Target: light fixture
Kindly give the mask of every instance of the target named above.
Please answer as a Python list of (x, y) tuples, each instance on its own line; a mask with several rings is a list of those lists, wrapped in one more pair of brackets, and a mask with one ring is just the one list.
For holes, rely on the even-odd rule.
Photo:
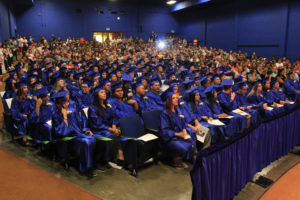
[(167, 0), (167, 2), (165, 2), (169, 5), (172, 5), (176, 3), (178, 1), (174, 0)]
[(166, 45), (164, 41), (159, 41), (158, 44), (158, 48), (160, 49), (164, 49)]

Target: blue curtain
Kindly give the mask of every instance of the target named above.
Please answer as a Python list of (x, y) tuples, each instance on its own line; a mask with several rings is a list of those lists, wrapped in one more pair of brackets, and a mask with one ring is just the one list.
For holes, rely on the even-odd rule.
[(270, 119), (242, 134), (240, 134), (222, 144), (216, 145), (206, 150), (199, 152), (193, 167), (190, 173), (193, 185), (193, 190), (192, 199), (202, 200), (223, 200), (232, 199), (244, 187), (247, 182), (251, 181), (252, 177), (270, 163), (284, 155), (288, 154), (289, 150), (300, 143), (300, 109), (296, 109), (290, 113), (286, 113), (282, 116), (276, 119)]

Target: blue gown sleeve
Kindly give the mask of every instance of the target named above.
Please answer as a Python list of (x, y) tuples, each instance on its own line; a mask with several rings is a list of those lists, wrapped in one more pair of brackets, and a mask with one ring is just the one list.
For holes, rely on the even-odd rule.
[(96, 113), (98, 112), (96, 108), (94, 107), (90, 107), (88, 110), (88, 122), (89, 128), (93, 131), (99, 131), (108, 130), (110, 127), (104, 124), (103, 121), (103, 119)]
[(62, 114), (58, 113), (60, 112), (58, 110), (52, 118), (52, 123), (54, 130), (54, 134), (58, 137), (65, 137), (69, 135), (72, 131), (72, 129), (68, 127), (66, 123), (64, 122)]
[(167, 142), (171, 140), (175, 135), (175, 132), (172, 128), (172, 126), (168, 115), (164, 112), (162, 112), (160, 116), (161, 120), (161, 137), (163, 141)]

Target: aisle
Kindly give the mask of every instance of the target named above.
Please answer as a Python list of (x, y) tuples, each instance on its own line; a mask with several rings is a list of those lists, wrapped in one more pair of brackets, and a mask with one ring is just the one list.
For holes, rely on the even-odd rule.
[(51, 200), (55, 199), (58, 200), (62, 199), (67, 200), (99, 200), (101, 199), (72, 184), (56, 177), (45, 171), (33, 165), (10, 153), (1, 148), (0, 149), (0, 200)]

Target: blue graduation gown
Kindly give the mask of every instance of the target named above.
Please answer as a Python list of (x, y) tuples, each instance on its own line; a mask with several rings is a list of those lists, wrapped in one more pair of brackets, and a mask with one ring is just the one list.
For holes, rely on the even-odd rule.
[(231, 111), (236, 109), (239, 108), (237, 103), (236, 100), (236, 96), (234, 100), (231, 99), (231, 93), (227, 94), (222, 91), (221, 91), (218, 96), (218, 98), (223, 110), (230, 115), (235, 116), (233, 117), (238, 118), (240, 127), (241, 131), (242, 130), (247, 128), (247, 117), (245, 116), (240, 115), (232, 112)]
[[(118, 125), (118, 119), (113, 109), (109, 107), (108, 106), (105, 110), (104, 108), (105, 117), (103, 119), (98, 113), (98, 108), (95, 106), (91, 106), (88, 110), (88, 126), (96, 137), (111, 137), (111, 133), (108, 129), (114, 125)], [(105, 161), (107, 161), (111, 160), (111, 154), (109, 142), (105, 142)]]
[(137, 95), (135, 95), (131, 98), (136, 101), (137, 101), (137, 102), (139, 106), (138, 114), (139, 113), (140, 115), (141, 113), (149, 111), (150, 103), (148, 99), (148, 97), (144, 96), (144, 97)]
[(46, 122), (49, 122), (47, 121), (52, 120), (52, 117), (55, 113), (55, 105), (53, 102), (49, 101), (48, 101), (46, 105), (41, 105), (40, 108), (40, 113), (38, 117), (36, 111), (36, 110), (33, 111), (30, 118), (32, 122), (34, 125), (34, 133), (33, 138), (43, 141), (47, 140), (51, 141), (52, 139), (52, 125), (47, 124)]
[(105, 113), (105, 117), (103, 119), (98, 113), (98, 108), (95, 106), (90, 106), (88, 110), (88, 126), (94, 134), (95, 135), (106, 137), (110, 137), (112, 132), (108, 131), (108, 128), (112, 127), (112, 125), (118, 125), (118, 119), (114, 110), (114, 109), (107, 107), (108, 108), (104, 109)]
[(61, 141), (57, 142), (57, 147), (58, 153), (62, 158), (66, 159), (69, 151), (76, 155), (79, 159), (79, 171), (84, 172), (89, 169), (93, 166), (93, 156), (95, 148), (96, 142), (95, 138), (84, 133), (84, 132), (88, 130), (81, 114), (77, 112), (71, 112), (68, 116), (68, 125), (64, 122), (62, 113), (56, 109), (55, 113), (52, 119), (52, 123), (54, 131), (54, 138), (59, 139), (65, 137), (74, 136), (73, 140), (65, 141)]
[(211, 143), (216, 143), (216, 142), (219, 138), (218, 139), (219, 133), (220, 133), (224, 135), (224, 128), (220, 126), (215, 126), (210, 124), (206, 121), (202, 119), (202, 116), (208, 116), (205, 109), (206, 109), (203, 102), (202, 102), (200, 103), (194, 107), (193, 108), (191, 104), (185, 104), (181, 106), (180, 106), (182, 114), (184, 115), (184, 119), (186, 120), (186, 123), (194, 125), (194, 121), (197, 119), (204, 127), (210, 128), (212, 139)]
[[(241, 131), (240, 124), (240, 120), (236, 117), (233, 118), (228, 120), (229, 119), (220, 119), (221, 121), (225, 122), (226, 125), (224, 126), (225, 130), (225, 135), (223, 136), (232, 136), (232, 135), (240, 132)], [(205, 104), (208, 116), (209, 117), (211, 117), (215, 119), (218, 119), (218, 115), (224, 113), (224, 112), (221, 106), (218, 101), (214, 103), (214, 104), (213, 108), (207, 100), (204, 102)]]
[(112, 107), (114, 109), (118, 120), (124, 117), (130, 116), (131, 115), (136, 114), (136, 113), (133, 107), (125, 102), (122, 102), (116, 99), (116, 98), (112, 98), (108, 100), (108, 102)]
[(79, 110), (82, 110), (83, 108), (90, 107), (92, 105), (93, 101), (93, 94), (91, 93), (87, 94), (83, 94), (81, 90), (77, 95), (75, 101), (76, 99), (76, 105)]
[(148, 97), (148, 98), (150, 106), (149, 110), (157, 109), (162, 110), (164, 109), (165, 104), (162, 100), (160, 96), (156, 94), (151, 90), (145, 95)]
[(236, 93), (236, 100), (238, 107), (242, 107), (246, 110), (243, 112), (249, 113), (251, 116), (251, 125), (256, 125), (260, 123), (261, 121), (261, 117), (257, 109), (255, 109), (247, 110), (247, 107), (250, 106), (254, 106), (254, 104), (250, 104), (247, 100), (247, 99), (246, 95), (243, 95)]
[[(21, 102), (19, 101), (19, 97), (15, 97), (12, 101), (11, 108), (12, 118), (14, 123), (17, 127), (17, 130), (19, 134), (24, 135), (28, 135), (28, 134), (30, 131), (30, 121), (29, 119), (31, 114), (35, 108), (34, 107), (32, 99), (29, 97)], [(22, 116), (24, 115), (27, 115), (27, 117)]]
[[(284, 91), (288, 96), (289, 97), (294, 100), (295, 100), (295, 99), (297, 95), (295, 91), (295, 90), (299, 90), (299, 87), (297, 81), (295, 80), (293, 81), (288, 79), (283, 83), (283, 87)], [(298, 95), (299, 97), (299, 94)]]
[[(173, 113), (173, 117), (169, 115), (165, 109), (161, 114), (160, 119), (161, 117), (161, 130), (160, 137), (163, 142), (163, 148), (166, 153), (167, 151), (169, 155), (175, 157), (181, 157), (184, 159), (191, 159), (193, 154), (193, 150), (196, 146), (195, 143), (192, 138), (185, 140), (181, 138), (175, 136), (175, 132), (180, 132), (187, 127), (184, 121), (177, 113)], [(187, 131), (189, 135), (190, 134), (188, 129)]]

